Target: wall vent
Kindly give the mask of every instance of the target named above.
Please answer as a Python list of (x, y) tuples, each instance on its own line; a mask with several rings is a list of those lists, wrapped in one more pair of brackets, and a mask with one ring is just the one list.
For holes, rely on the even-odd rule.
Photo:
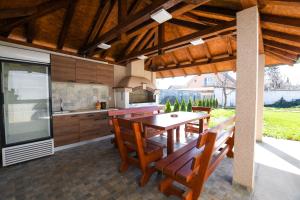
[(50, 140), (47, 140), (36, 142), (20, 145), (9, 147), (3, 148), (2, 151), (2, 158), (3, 166), (7, 166), (22, 162), (50, 155), (54, 154), (54, 143), (53, 139), (48, 139)]

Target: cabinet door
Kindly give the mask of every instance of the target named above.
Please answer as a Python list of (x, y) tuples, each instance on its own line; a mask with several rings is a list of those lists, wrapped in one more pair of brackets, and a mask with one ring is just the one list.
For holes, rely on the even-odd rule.
[(54, 142), (56, 147), (59, 146), (75, 143), (80, 141), (79, 132), (80, 130), (79, 115), (69, 115), (65, 116), (55, 116), (53, 119), (53, 126)]
[(75, 73), (76, 75), (75, 68), (75, 59), (67, 57), (59, 56), (55, 55), (51, 55), (51, 76), (53, 81), (70, 82), (75, 82), (76, 78)]
[(77, 60), (76, 63), (76, 82), (83, 83), (97, 83), (97, 74), (96, 76), (97, 70), (97, 64), (92, 62), (81, 60)]
[(92, 113), (90, 114), (85, 114), (80, 116), (80, 141), (82, 141), (92, 139), (111, 134), (110, 131), (110, 129), (107, 117), (107, 113)]
[(100, 84), (108, 85), (109, 86), (113, 86), (114, 82), (114, 71), (113, 66), (109, 65), (99, 64), (97, 66), (97, 82)]

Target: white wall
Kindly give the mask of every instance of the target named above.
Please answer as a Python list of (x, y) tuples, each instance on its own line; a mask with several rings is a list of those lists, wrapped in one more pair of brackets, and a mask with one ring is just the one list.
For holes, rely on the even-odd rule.
[[(300, 90), (296, 91), (288, 91), (284, 90), (274, 91), (269, 91), (265, 90), (264, 93), (264, 104), (267, 105), (275, 103), (283, 97), (286, 101), (292, 101), (298, 99), (300, 99)], [(216, 88), (214, 92), (216, 98), (218, 99), (219, 105), (223, 105), (224, 99), (223, 95), (222, 90), (221, 88)], [(227, 98), (227, 105), (228, 107), (233, 106), (235, 106), (236, 100), (235, 98), (236, 92), (234, 91), (228, 95)]]

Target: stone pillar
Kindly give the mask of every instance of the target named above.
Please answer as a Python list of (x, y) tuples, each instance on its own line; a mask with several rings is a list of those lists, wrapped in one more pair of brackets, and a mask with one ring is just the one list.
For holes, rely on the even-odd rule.
[(259, 57), (258, 76), (258, 95), (257, 120), (256, 142), (262, 142), (263, 132), (264, 123), (263, 118), (264, 100), (264, 76), (265, 60), (265, 56), (264, 54), (260, 54)]
[(234, 184), (241, 185), (252, 191), (254, 184), (254, 163), (255, 141), (257, 123), (258, 83), (258, 65), (259, 43), (259, 14), (256, 6), (237, 12), (237, 63), (236, 78), (237, 76), (236, 85), (237, 89), (236, 100), (236, 128), (234, 154), (234, 167), (233, 180)]

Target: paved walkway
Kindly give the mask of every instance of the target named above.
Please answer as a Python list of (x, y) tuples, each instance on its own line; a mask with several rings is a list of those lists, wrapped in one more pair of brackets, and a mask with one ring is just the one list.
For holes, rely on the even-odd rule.
[[(52, 156), (5, 168), (0, 168), (0, 200), (27, 199), (49, 200), (60, 199), (67, 200), (78, 199), (83, 200), (87, 199), (112, 200), (116, 199), (121, 200), (138, 200), (142, 199), (149, 200), (168, 199), (173, 200), (178, 198), (173, 197), (167, 198), (159, 192), (157, 186), (162, 177), (157, 175), (152, 176), (151, 180), (146, 186), (142, 188), (138, 186), (137, 181), (139, 174), (139, 170), (131, 168), (126, 173), (122, 174), (118, 173), (119, 157), (117, 150), (111, 145), (109, 140), (105, 140), (78, 147), (71, 149), (61, 151)], [(233, 159), (225, 159), (208, 180), (201, 195), (201, 200), (267, 200), (271, 199), (290, 200), (300, 200), (299, 181), (299, 153), (296, 158), (297, 148), (299, 152), (299, 143), (294, 142), (274, 140), (266, 138), (263, 144), (257, 145), (257, 159), (256, 186), (254, 192), (251, 194), (240, 188), (231, 186)], [(164, 137), (159, 140), (165, 141)], [(286, 149), (286, 144), (290, 147)]]

